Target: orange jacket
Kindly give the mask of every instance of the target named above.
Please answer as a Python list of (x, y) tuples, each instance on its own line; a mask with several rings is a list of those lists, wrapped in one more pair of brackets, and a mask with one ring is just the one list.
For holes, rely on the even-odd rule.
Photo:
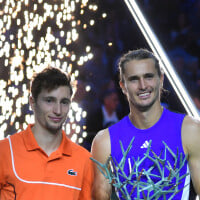
[(52, 200), (91, 200), (91, 190), (93, 179), (93, 164), (90, 158), (91, 156), (89, 152), (82, 147), (69, 140), (63, 130), (63, 138), (59, 148), (48, 157), (46, 154), (38, 145), (31, 130), (31, 126), (30, 124), (26, 130), (15, 134), (6, 139), (0, 141), (0, 200)]

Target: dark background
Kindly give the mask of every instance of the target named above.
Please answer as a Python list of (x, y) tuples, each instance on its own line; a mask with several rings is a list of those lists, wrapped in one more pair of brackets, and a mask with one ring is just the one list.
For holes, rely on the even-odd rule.
[[(60, 57), (55, 42), (50, 43), (49, 50), (53, 48), (56, 52), (52, 59), (59, 59), (61, 64), (67, 62), (69, 66), (73, 66), (72, 71), (78, 70), (80, 74), (76, 77), (77, 83), (77, 92), (74, 99), (88, 114), (96, 110), (102, 104), (102, 95), (108, 87), (113, 87), (117, 89), (120, 101), (119, 105), (122, 115), (126, 115), (129, 111), (126, 99), (119, 88), (117, 63), (120, 56), (130, 50), (141, 48), (145, 48), (150, 49), (147, 43), (123, 0), (90, 0), (87, 5), (82, 5), (81, 2), (76, 3), (76, 8), (72, 13), (72, 20), (63, 22), (63, 28), (58, 27), (56, 15), (61, 11), (60, 4), (64, 1), (58, 0), (52, 1), (43, 1), (43, 4), (38, 1), (30, 1), (28, 5), (22, 2), (21, 10), (18, 11), (16, 18), (11, 17), (11, 25), (8, 29), (5, 22), (2, 34), (6, 38), (0, 42), (5, 43), (15, 46), (9, 49), (9, 55), (0, 55), (0, 79), (5, 81), (7, 85), (1, 92), (1, 103), (5, 100), (3, 95), (13, 100), (11, 113), (10, 110), (11, 106), (0, 105), (0, 112), (4, 118), (0, 122), (0, 127), (5, 126), (4, 130), (5, 136), (12, 134), (19, 130), (16, 126), (17, 122), (22, 129), (22, 124), (26, 123), (25, 118), (26, 113), (32, 114), (27, 103), (21, 105), (21, 115), (17, 116), (15, 112), (17, 108), (16, 103), (19, 98), (24, 95), (23, 86), (24, 83), (29, 89), (30, 81), (26, 73), (27, 68), (32, 68), (26, 62), (31, 50), (35, 48), (37, 52), (40, 45), (39, 40), (46, 35), (48, 27), (51, 27), (51, 32), (59, 41), (61, 48), (67, 48), (69, 54), (64, 57)], [(200, 68), (199, 63), (200, 53), (200, 0), (136, 0), (139, 6), (163, 47), (199, 110), (200, 108), (199, 98), (200, 92)], [(18, 30), (25, 25), (25, 17), (24, 10), (35, 15), (43, 15), (45, 11), (45, 2), (53, 6), (57, 5), (58, 7), (53, 18), (49, 18), (43, 24), (41, 30), (34, 29), (32, 39), (35, 43), (35, 47), (28, 48), (23, 38), (19, 38)], [(165, 78), (164, 88), (169, 92), (163, 92), (162, 101), (163, 105), (178, 112), (186, 112), (166, 78)], [(21, 71), (24, 77), (17, 86), (12, 77), (10, 64), (14, 55), (19, 40), (23, 43), (21, 48), (24, 52), (23, 59), (19, 66), (14, 67), (17, 76)], [(76, 21), (76, 29), (79, 33), (79, 39), (67, 45), (65, 43), (65, 38), (59, 36), (60, 31), (68, 32), (73, 29), (71, 21)], [(85, 45), (90, 45), (94, 57), (83, 64), (83, 66), (78, 66), (77, 61), (70, 60), (72, 55), (80, 56), (85, 54)], [(7, 6), (6, 2), (2, 2), (1, 5), (0, 19), (3, 20), (6, 16), (10, 17), (17, 10), (17, 6), (11, 3)], [(11, 87), (18, 90), (18, 94), (13, 98), (10, 90)], [(94, 12), (88, 6), (94, 4), (99, 8)], [(86, 130), (84, 126), (86, 118), (81, 121), (82, 130)], [(92, 18), (95, 22), (94, 27), (88, 24)], [(11, 13), (6, 12), (6, 6), (13, 9)], [(5, 66), (5, 59), (9, 59), (8, 66)], [(90, 91), (86, 93), (86, 86), (90, 86)], [(21, 19), (21, 24), (18, 24), (16, 19)], [(37, 63), (36, 56), (31, 59)], [(33, 10), (36, 3), (37, 9)], [(82, 9), (85, 14), (80, 14)], [(15, 39), (10, 39), (12, 34)], [(45, 56), (40, 62), (44, 62)], [(27, 32), (23, 31), (25, 37)], [(105, 12), (106, 17), (102, 17)], [(85, 138), (79, 133), (80, 137)], [(2, 110), (7, 109), (5, 113)], [(10, 119), (15, 116), (13, 120)], [(9, 115), (9, 117), (4, 116)]]

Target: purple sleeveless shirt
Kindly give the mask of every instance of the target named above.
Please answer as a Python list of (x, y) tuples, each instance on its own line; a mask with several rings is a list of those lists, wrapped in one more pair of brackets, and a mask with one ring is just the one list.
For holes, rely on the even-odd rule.
[[(134, 136), (134, 139), (131, 150), (128, 154), (127, 158), (131, 158), (131, 165), (134, 166), (133, 158), (136, 160), (142, 158), (146, 152), (150, 141), (151, 141), (151, 148), (155, 154), (161, 158), (164, 158), (164, 152), (165, 146), (163, 143), (164, 141), (176, 156), (177, 152), (178, 147), (179, 156), (181, 152), (184, 158), (185, 156), (182, 145), (181, 134), (181, 129), (183, 120), (186, 115), (177, 113), (164, 109), (162, 114), (160, 118), (156, 124), (151, 127), (147, 129), (142, 130), (135, 127), (131, 122), (128, 116), (126, 116), (121, 120), (117, 123), (109, 127), (110, 138), (111, 144), (111, 156), (119, 163), (122, 157), (122, 153), (119, 141), (121, 141), (125, 150)], [(182, 190), (176, 194), (172, 199), (175, 200), (189, 200), (189, 188), (190, 176), (187, 176), (180, 181), (178, 188)], [(152, 166), (152, 162), (147, 158), (139, 167), (139, 171), (143, 169), (148, 170)], [(184, 175), (189, 172), (187, 162), (186, 160), (184, 167), (180, 170), (180, 176)], [(169, 151), (167, 154), (167, 159), (173, 167), (174, 163), (174, 159)], [(125, 166), (124, 172), (128, 175), (130, 174), (130, 162), (129, 165), (127, 160)], [(131, 196), (131, 200), (139, 199), (136, 194), (136, 188)], [(128, 192), (131, 193), (133, 186), (127, 185)], [(169, 170), (166, 167), (165, 171), (166, 177), (169, 173)], [(121, 193), (117, 192), (120, 199), (124, 199)], [(159, 172), (155, 170), (153, 173), (155, 174), (159, 174)], [(140, 199), (144, 199), (142, 194), (140, 194)], [(170, 199), (170, 193), (166, 199)], [(143, 179), (140, 180), (146, 182), (145, 178)], [(155, 182), (160, 181), (155, 178)], [(159, 200), (164, 198), (160, 196)]]

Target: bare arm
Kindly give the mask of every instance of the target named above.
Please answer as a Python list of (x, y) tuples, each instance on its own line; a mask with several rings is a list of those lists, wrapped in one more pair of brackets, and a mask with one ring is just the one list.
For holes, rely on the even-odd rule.
[[(107, 160), (111, 153), (110, 137), (109, 134), (108, 129), (107, 129), (100, 131), (95, 137), (92, 144), (92, 146), (91, 153), (92, 151), (92, 157), (101, 163), (104, 164)], [(112, 188), (108, 181), (105, 178), (101, 173), (97, 167), (96, 163), (95, 165), (94, 176), (93, 193), (92, 191), (93, 196), (92, 196), (94, 200), (109, 200), (111, 195), (111, 190)]]
[(200, 121), (194, 119), (194, 118), (187, 116), (184, 120), (182, 130), (182, 138), (184, 150), (187, 155), (188, 155), (188, 160), (191, 176), (194, 187), (197, 194), (200, 195)]

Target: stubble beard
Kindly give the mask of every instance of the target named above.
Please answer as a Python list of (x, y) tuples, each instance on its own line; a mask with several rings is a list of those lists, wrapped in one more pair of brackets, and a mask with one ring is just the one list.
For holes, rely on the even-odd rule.
[(56, 126), (54, 126), (48, 123), (46, 123), (46, 128), (51, 134), (55, 135), (62, 130), (63, 123), (60, 124)]
[(141, 112), (145, 112), (151, 109), (151, 108), (154, 104), (159, 98), (160, 94), (159, 96), (159, 92), (157, 92), (153, 99), (152, 100), (152, 101), (147, 104), (146, 105), (142, 104), (135, 102), (137, 103), (132, 102), (133, 106), (139, 110)]
[(138, 110), (142, 112), (146, 112), (146, 111), (150, 110), (150, 109), (153, 105), (155, 102), (155, 100), (154, 100), (148, 104), (144, 105), (139, 104), (135, 105), (135, 106)]

